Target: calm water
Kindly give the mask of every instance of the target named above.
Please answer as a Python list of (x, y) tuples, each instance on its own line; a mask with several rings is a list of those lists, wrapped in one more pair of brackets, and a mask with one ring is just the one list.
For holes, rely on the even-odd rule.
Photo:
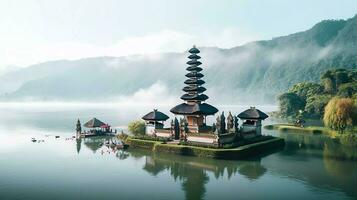
[[(94, 116), (112, 124), (116, 128), (125, 130), (125, 125), (130, 121), (137, 118), (150, 111), (151, 107), (121, 107), (117, 105), (37, 105), (7, 105), (0, 105), (0, 199), (159, 199), (295, 199), (357, 199), (357, 162), (350, 159), (356, 159), (356, 149), (339, 145), (334, 141), (325, 137), (300, 134), (290, 134), (264, 130), (264, 134), (277, 135), (285, 138), (287, 142), (285, 149), (273, 152), (267, 152), (263, 155), (242, 161), (229, 161), (177, 156), (169, 154), (154, 154), (148, 151), (133, 149), (126, 151), (115, 152), (100, 145), (106, 138), (69, 139), (74, 133), (75, 122), (78, 117), (84, 122)], [(247, 107), (233, 106), (221, 106), (219, 110), (232, 111), (236, 114)], [(45, 141), (40, 143), (31, 143), (31, 137)], [(271, 111), (275, 107), (259, 107), (265, 111)], [(168, 113), (169, 107), (158, 107), (162, 111)], [(56, 140), (55, 135), (62, 136)]]

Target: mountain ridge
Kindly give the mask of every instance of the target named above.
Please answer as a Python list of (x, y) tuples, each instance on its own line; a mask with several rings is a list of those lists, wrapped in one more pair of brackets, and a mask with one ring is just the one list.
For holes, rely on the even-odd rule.
[[(215, 101), (226, 103), (234, 103), (238, 101), (274, 102), (276, 95), (296, 83), (303, 81), (310, 81), (317, 82), (321, 73), (327, 69), (340, 68), (357, 68), (357, 14), (354, 17), (346, 20), (324, 20), (316, 24), (310, 29), (285, 36), (276, 37), (270, 40), (264, 40), (252, 42), (239, 46), (227, 49), (223, 49), (215, 47), (200, 47), (206, 83), (207, 93)], [(1, 100), (22, 100), (26, 99), (35, 100), (85, 100), (112, 99), (118, 96), (133, 94), (141, 89), (148, 88), (152, 85), (158, 83), (165, 87), (169, 95), (180, 96), (183, 85), (186, 63), (188, 55), (185, 51), (181, 53), (166, 53), (150, 55), (139, 55), (119, 57), (101, 57), (85, 58), (77, 60), (62, 60), (45, 62), (0, 76), (1, 83), (0, 90)]]

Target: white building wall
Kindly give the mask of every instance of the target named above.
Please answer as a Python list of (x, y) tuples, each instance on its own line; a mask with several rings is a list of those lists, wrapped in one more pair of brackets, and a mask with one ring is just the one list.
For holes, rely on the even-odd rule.
[(187, 139), (188, 141), (195, 142), (205, 143), (212, 144), (216, 142), (216, 138), (212, 138), (200, 137), (188, 136)]
[(155, 132), (155, 126), (153, 125), (146, 125), (145, 132), (147, 135), (153, 135)]

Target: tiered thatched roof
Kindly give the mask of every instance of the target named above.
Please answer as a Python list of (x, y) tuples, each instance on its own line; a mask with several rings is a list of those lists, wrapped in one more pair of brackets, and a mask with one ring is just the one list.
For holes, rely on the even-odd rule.
[(188, 103), (183, 103), (174, 107), (170, 111), (175, 114), (188, 115), (214, 115), (218, 110), (218, 109), (206, 103), (201, 102), (206, 101), (209, 97), (202, 93), (207, 90), (202, 85), (206, 82), (201, 79), (205, 76), (201, 73), (202, 68), (197, 66), (203, 64), (199, 60), (201, 57), (197, 54), (201, 52), (194, 46), (194, 47), (189, 50), (190, 55), (187, 57), (190, 59), (186, 64), (191, 65), (185, 69), (189, 72), (185, 76), (189, 78), (184, 82), (187, 86), (183, 88), (183, 92), (187, 92), (180, 98)]

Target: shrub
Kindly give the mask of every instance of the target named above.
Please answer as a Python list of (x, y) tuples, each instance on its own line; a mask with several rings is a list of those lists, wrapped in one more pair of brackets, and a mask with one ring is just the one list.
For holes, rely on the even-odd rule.
[(353, 125), (353, 121), (355, 121), (356, 115), (356, 108), (352, 99), (348, 98), (334, 98), (329, 101), (329, 102), (325, 108), (325, 112), (323, 120), (325, 125), (329, 127), (334, 130), (338, 130), (339, 132), (343, 132), (348, 126), (352, 126)]
[(156, 137), (148, 135), (137, 135), (134, 137), (135, 139), (146, 140), (156, 141), (165, 142), (170, 141), (170, 139), (162, 137), (158, 137), (158, 136)]
[(128, 130), (134, 135), (144, 135), (145, 133), (145, 122), (140, 120), (135, 120), (137, 121), (130, 122), (128, 125)]
[(122, 134), (118, 134), (117, 136), (120, 140), (125, 141), (128, 137), (128, 135), (124, 133), (120, 133)]

